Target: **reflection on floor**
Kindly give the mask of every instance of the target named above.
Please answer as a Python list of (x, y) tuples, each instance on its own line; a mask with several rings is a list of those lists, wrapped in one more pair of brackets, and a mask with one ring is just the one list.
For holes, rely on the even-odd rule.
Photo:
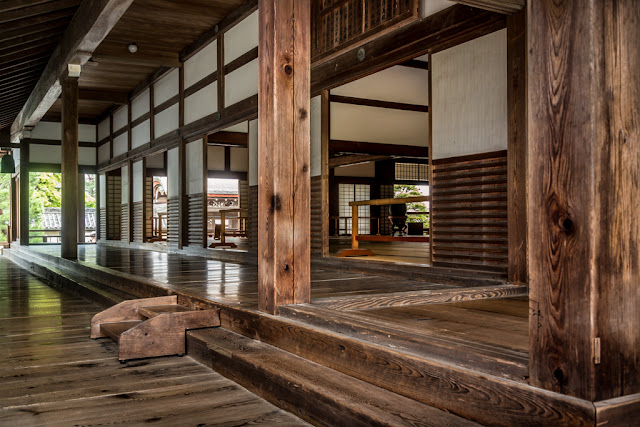
[[(248, 251), (248, 243), (248, 239), (245, 237), (235, 237), (231, 236), (225, 238), (225, 243), (233, 243), (237, 246), (233, 250)], [(220, 244), (220, 239), (214, 240), (211, 236), (208, 239), (208, 246), (214, 243)], [(228, 250), (232, 248), (228, 247), (220, 247), (214, 248), (217, 250)]]
[[(374, 260), (420, 264), (425, 265), (429, 265), (429, 256), (430, 246), (428, 242), (359, 242), (359, 249), (369, 249), (376, 255), (365, 259)], [(330, 254), (334, 257), (339, 250), (351, 248), (351, 236), (342, 236), (340, 237), (330, 237)]]
[(134, 361), (122, 366), (117, 359), (117, 345), (111, 340), (89, 340), (89, 321), (100, 308), (83, 300), (54, 290), (5, 258), (0, 256), (0, 381), (3, 386), (0, 390), (0, 424), (16, 426), (100, 425), (105, 424), (202, 425), (212, 423), (227, 425), (271, 424), (286, 425), (307, 425), (294, 416), (276, 407), (188, 357), (169, 357)]

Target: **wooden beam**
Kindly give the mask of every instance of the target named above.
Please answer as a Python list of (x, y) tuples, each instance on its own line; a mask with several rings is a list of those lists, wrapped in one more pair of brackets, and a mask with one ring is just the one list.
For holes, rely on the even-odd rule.
[(330, 103), (329, 99), (330, 93), (326, 90), (321, 92), (321, 184), (321, 229), (322, 250), (321, 254), (323, 258), (329, 255), (329, 220), (330, 216), (329, 209), (329, 194), (330, 190), (329, 183), (330, 170), (329, 161), (330, 125)]
[(128, 93), (91, 89), (80, 88), (78, 96), (80, 100), (90, 100), (94, 101), (107, 102), (120, 105), (124, 105), (128, 103), (129, 99)]
[(19, 242), (21, 246), (25, 246), (29, 245), (29, 212), (30, 194), (29, 178), (30, 174), (29, 169), (29, 160), (30, 156), (29, 149), (29, 138), (23, 138), (20, 142), (20, 162), (19, 169), (20, 173), (19, 192)]
[(385, 101), (337, 95), (331, 95), (330, 100), (331, 102), (355, 105), (383, 108), (400, 110), (413, 111), (427, 113), (428, 111), (428, 106), (424, 105), (420, 105)]
[(354, 141), (335, 140), (331, 140), (329, 146), (330, 153), (342, 153), (365, 154), (373, 155), (394, 156), (424, 158), (425, 156), (426, 147), (403, 145), (375, 143)]
[(119, 54), (115, 52), (95, 54), (91, 56), (91, 63), (101, 64), (99, 63), (118, 64), (140, 66), (178, 68), (181, 64), (178, 55), (169, 55), (165, 54), (161, 55), (148, 54), (137, 52), (135, 54), (123, 51)]
[(259, 49), (262, 53), (259, 58), (259, 106), (258, 110), (259, 130), (258, 144), (259, 150), (258, 172), (260, 189), (258, 204), (259, 225), (262, 231), (258, 244), (258, 286), (259, 310), (275, 315), (278, 305), (310, 302), (310, 124), (310, 3), (306, 0), (259, 0)]
[(411, 59), (399, 64), (398, 65), (406, 67), (420, 69), (425, 70), (429, 70), (429, 64), (427, 61), (423, 61), (414, 59)]
[(210, 145), (235, 146), (244, 147), (248, 147), (248, 133), (238, 132), (221, 131), (211, 134), (207, 136), (207, 144)]
[(515, 14), (523, 11), (525, 6), (525, 0), (452, 0), (455, 2), (466, 5), (490, 11), (509, 15), (510, 14)]
[(49, 61), (39, 80), (25, 104), (13, 123), (11, 129), (12, 135), (20, 133), (25, 126), (34, 126), (49, 109), (57, 99), (61, 91), (59, 79), (70, 63), (83, 65), (89, 58), (94, 49), (100, 44), (132, 2), (134, 0), (89, 0), (82, 2), (63, 36), (61, 41), (53, 52)]
[(528, 188), (530, 287), (529, 333), (530, 345), (530, 382), (536, 386), (592, 401), (609, 399), (640, 391), (640, 328), (638, 280), (640, 274), (640, 220), (640, 120), (640, 50), (640, 9), (634, 0), (595, 0), (583, 3), (537, 0), (528, 3), (528, 141), (536, 142), (528, 145)]
[(61, 205), (61, 257), (68, 259), (77, 259), (78, 251), (78, 182), (79, 178), (78, 167), (78, 78), (74, 77), (63, 77), (62, 82), (62, 123), (61, 148), (62, 156), (61, 169), (62, 175), (61, 182), (62, 186)]
[(527, 86), (526, 59), (526, 11), (507, 17), (507, 92), (508, 126), (507, 174), (508, 184), (508, 280), (515, 284), (528, 284), (528, 272), (527, 213)]
[(356, 154), (354, 155), (347, 155), (335, 157), (329, 159), (329, 168), (336, 168), (336, 167), (349, 165), (367, 162), (383, 160), (388, 160), (392, 158), (391, 156), (381, 156), (362, 154)]

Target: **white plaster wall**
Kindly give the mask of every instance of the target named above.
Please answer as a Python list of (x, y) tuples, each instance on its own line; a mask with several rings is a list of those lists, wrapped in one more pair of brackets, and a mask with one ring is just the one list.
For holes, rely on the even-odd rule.
[(126, 132), (121, 135), (120, 135), (113, 140), (114, 147), (113, 148), (113, 156), (115, 157), (122, 154), (126, 153), (128, 150), (128, 137), (127, 132)]
[(129, 168), (127, 164), (121, 168), (121, 185), (122, 195), (121, 204), (129, 204)]
[(215, 170), (220, 171), (224, 170), (225, 166), (225, 151), (224, 147), (220, 146), (207, 146), (207, 166), (208, 170)]
[(160, 154), (153, 155), (146, 158), (146, 167), (149, 168), (164, 168), (164, 153), (160, 153)]
[(110, 142), (106, 142), (106, 143), (99, 147), (98, 150), (98, 163), (102, 163), (109, 160), (110, 152)]
[(119, 130), (128, 125), (128, 106), (124, 105), (116, 111), (113, 115), (113, 128), (114, 132)]
[(96, 148), (92, 147), (78, 147), (78, 165), (96, 165)]
[(131, 130), (132, 134), (132, 148), (135, 148), (145, 144), (150, 141), (150, 120), (148, 119), (142, 123), (136, 126)]
[(225, 108), (245, 99), (258, 93), (258, 59), (255, 59), (242, 67), (225, 76)]
[(322, 147), (321, 104), (321, 96), (317, 96), (311, 99), (310, 114), (310, 131), (311, 135), (310, 144), (310, 176), (319, 176), (322, 172)]
[(37, 163), (61, 164), (61, 147), (59, 146), (50, 145), (30, 144), (30, 148), (29, 152), (30, 162)]
[(176, 67), (176, 69), (172, 71), (154, 84), (154, 106), (158, 106), (172, 97), (178, 94), (179, 90), (179, 71)]
[(101, 141), (109, 136), (110, 132), (110, 121), (108, 117), (107, 119), (103, 120), (98, 126), (98, 137), (99, 141)]
[(155, 136), (156, 138), (164, 135), (178, 128), (179, 120), (179, 108), (178, 104), (176, 104), (164, 110), (155, 116), (154, 122), (155, 132)]
[(188, 88), (217, 70), (217, 41), (213, 41), (199, 52), (187, 60), (184, 64), (184, 70), (185, 88)]
[(336, 167), (334, 171), (335, 176), (358, 177), (362, 177), (375, 178), (375, 162), (368, 162), (366, 163)]
[(249, 160), (249, 171), (248, 175), (249, 185), (252, 186), (258, 185), (258, 119), (248, 122), (248, 138)]
[[(31, 133), (31, 139), (43, 139), (60, 141), (62, 137), (61, 132), (61, 123), (57, 122), (50, 122), (40, 121), (34, 128)], [(81, 142), (96, 142), (96, 125), (80, 124), (78, 126), (78, 140)], [(108, 134), (108, 126), (107, 128), (107, 136)]]
[(231, 132), (236, 132), (247, 133), (248, 131), (248, 122), (242, 122), (224, 129), (224, 131)]
[(448, 7), (452, 6), (457, 3), (451, 1), (443, 0), (420, 0), (420, 17), (423, 18), (434, 14)]
[(423, 146), (428, 146), (428, 114), (420, 112), (389, 109), (356, 105), (332, 103), (330, 112), (331, 126), (331, 139), (404, 145)]
[(139, 202), (143, 200), (143, 161), (139, 161), (132, 164), (133, 190), (133, 202)]
[(17, 169), (20, 164), (20, 149), (15, 149), (14, 151), (13, 149), (13, 154), (16, 170), (17, 172)]
[(149, 98), (150, 94), (149, 89), (146, 89), (137, 96), (131, 101), (132, 116), (132, 120), (135, 120), (141, 116), (149, 112), (150, 100)]
[(177, 147), (167, 151), (167, 193), (168, 197), (177, 197), (179, 194), (179, 150)]
[(231, 171), (242, 172), (247, 172), (249, 167), (248, 150), (247, 148), (237, 147), (230, 147), (230, 167)]
[(186, 144), (186, 162), (187, 194), (198, 194), (203, 192), (203, 153), (204, 155), (203, 146), (203, 140), (198, 140)]
[(428, 105), (428, 71), (419, 69), (401, 66), (395, 66), (384, 70), (346, 84), (331, 90), (331, 95), (338, 95), (378, 100), (423, 105)]
[(217, 105), (217, 83), (213, 83), (193, 94), (185, 99), (185, 125), (208, 115), (212, 114), (218, 110)]
[(99, 177), (99, 187), (100, 203), (99, 207), (102, 208), (106, 208), (107, 203), (106, 184), (106, 177), (104, 174), (100, 174)]
[(432, 55), (433, 121), (433, 158), (437, 159), (507, 149), (507, 81), (506, 30), (501, 30)]
[(224, 34), (224, 53), (225, 65), (249, 51), (258, 45), (258, 32), (259, 28), (258, 23), (258, 12), (257, 10)]

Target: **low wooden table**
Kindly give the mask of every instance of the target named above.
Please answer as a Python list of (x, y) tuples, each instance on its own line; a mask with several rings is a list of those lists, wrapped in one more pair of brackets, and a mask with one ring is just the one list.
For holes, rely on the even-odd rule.
[(343, 249), (337, 253), (337, 257), (368, 256), (376, 255), (369, 249), (359, 249), (359, 241), (414, 241), (429, 242), (428, 236), (402, 236), (398, 237), (390, 236), (358, 236), (358, 206), (375, 206), (395, 204), (404, 204), (414, 202), (420, 202), (429, 201), (429, 196), (415, 196), (413, 197), (380, 199), (350, 202), (349, 204), (352, 208), (352, 245), (351, 249)]
[[(220, 209), (219, 211), (221, 220), (220, 243), (213, 243), (208, 247), (210, 248), (225, 247), (236, 248), (237, 246), (234, 242), (226, 243), (226, 233), (225, 218), (227, 213), (246, 213), (246, 209), (236, 208), (230, 209)], [(214, 222), (214, 231), (215, 229), (215, 220)]]

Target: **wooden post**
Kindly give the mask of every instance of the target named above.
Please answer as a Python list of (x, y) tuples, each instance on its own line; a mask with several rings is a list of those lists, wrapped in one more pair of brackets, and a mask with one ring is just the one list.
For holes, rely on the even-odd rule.
[(61, 117), (62, 123), (61, 139), (62, 159), (61, 170), (62, 174), (61, 217), (61, 257), (69, 259), (77, 259), (78, 247), (78, 181), (79, 177), (78, 170), (78, 78), (66, 76), (62, 79), (62, 113)]
[(358, 225), (359, 227), (358, 220), (358, 206), (352, 206), (352, 231), (351, 235), (352, 245), (352, 250), (358, 250), (359, 248), (359, 243), (357, 239), (358, 231)]
[(96, 219), (95, 224), (96, 222), (95, 243), (96, 243), (103, 237), (101, 234), (101, 200), (102, 196), (100, 191), (101, 183), (100, 174), (96, 172), (95, 177), (96, 201), (95, 205), (96, 205), (95, 211)]
[(16, 177), (12, 175), (10, 182), (10, 232), (8, 238), (9, 243), (16, 241), (16, 232), (18, 228), (18, 224), (17, 199), (17, 188)]
[(310, 298), (310, 122), (310, 2), (306, 0), (259, 0), (259, 55), (258, 163), (259, 187), (258, 214), (260, 233), (258, 241), (258, 254), (259, 310), (275, 314), (279, 305), (297, 303), (308, 303)]
[(530, 382), (534, 385), (592, 401), (607, 399), (640, 392), (640, 326), (638, 281), (640, 276), (640, 135), (640, 9), (634, 0), (592, 0), (588, 2), (559, 2), (551, 0), (528, 1), (528, 85), (528, 141), (528, 181), (530, 300)]
[(29, 174), (30, 176), (29, 167), (29, 147), (30, 141), (27, 137), (20, 141), (20, 162), (19, 169), (20, 171), (19, 186), (19, 241), (20, 245), (29, 245), (29, 224), (30, 220), (29, 215), (29, 203), (30, 199), (29, 190)]
[(330, 109), (329, 90), (324, 90), (321, 94), (321, 225), (322, 257), (329, 256), (329, 191), (329, 153), (330, 131)]
[(432, 54), (428, 53), (428, 73), (427, 77), (428, 89), (428, 170), (429, 192), (429, 265), (433, 266), (433, 239), (434, 235), (433, 231), (433, 213), (434, 209), (433, 196), (433, 133), (433, 121), (432, 88), (432, 72), (433, 68), (432, 63)]
[(516, 284), (528, 284), (527, 246), (527, 184), (526, 180), (527, 162), (527, 108), (526, 101), (527, 97), (526, 64), (526, 12), (522, 12), (507, 16), (507, 88), (508, 122), (508, 148), (507, 152), (508, 178), (508, 278), (509, 282)]
[(179, 191), (178, 200), (178, 248), (181, 249), (188, 244), (186, 239), (187, 233), (188, 222), (186, 218), (188, 214), (186, 205), (187, 201), (186, 197), (186, 143), (183, 138), (179, 138), (178, 147), (178, 160), (179, 164), (178, 177), (178, 187)]
[(78, 173), (77, 198), (78, 196), (77, 219), (77, 237), (78, 243), (85, 243), (86, 226), (85, 223), (85, 178), (84, 174)]
[(142, 239), (142, 243), (147, 242), (148, 235), (147, 234), (147, 222), (152, 221), (151, 218), (147, 217), (148, 204), (147, 201), (147, 171), (146, 162), (147, 158), (143, 156), (142, 163), (142, 174), (141, 181), (142, 190), (141, 188), (142, 200), (142, 210), (141, 221)]
[(133, 162), (129, 159), (127, 163), (128, 167), (127, 169), (128, 171), (128, 208), (127, 212), (128, 220), (128, 232), (127, 241), (131, 244), (134, 240), (134, 231), (133, 198), (134, 179), (133, 174)]

